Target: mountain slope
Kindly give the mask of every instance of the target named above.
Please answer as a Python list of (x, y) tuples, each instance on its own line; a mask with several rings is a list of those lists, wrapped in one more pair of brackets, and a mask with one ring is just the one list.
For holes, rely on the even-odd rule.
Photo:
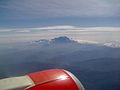
[(0, 78), (23, 75), (34, 72), (47, 69), (59, 68), (68, 70), (74, 73), (83, 83), (86, 89), (87, 90), (120, 90), (119, 81), (120, 83), (120, 67), (119, 69), (120, 63), (120, 48), (114, 48), (99, 44), (83, 43), (79, 43), (66, 37), (59, 37), (51, 40), (43, 40), (33, 41), (33, 42), (21, 45), (21, 43), (14, 45), (10, 48), (2, 49), (2, 51), (0, 54)]

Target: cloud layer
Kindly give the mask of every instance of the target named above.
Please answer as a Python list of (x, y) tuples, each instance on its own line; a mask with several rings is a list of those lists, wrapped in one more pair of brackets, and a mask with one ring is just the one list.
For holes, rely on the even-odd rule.
[(1, 44), (3, 42), (11, 41), (9, 42), (14, 41), (12, 42), (26, 41), (34, 40), (45, 39), (50, 39), (61, 36), (66, 36), (70, 38), (72, 38), (78, 41), (82, 42), (86, 41), (84, 42), (92, 41), (92, 43), (99, 42), (100, 42), (116, 41), (116, 40), (120, 41), (120, 27), (86, 27), (82, 28), (84, 27), (69, 26), (65, 25), (64, 26), (58, 25), (60, 26), (51, 26), (45, 27), (23, 28), (14, 28), (0, 29), (0, 40)]
[(27, 28), (5, 28), (7, 29), (3, 28), (5, 29), (0, 28), (0, 32), (12, 32), (10, 31), (17, 32), (29, 32), (34, 31), (32, 32), (39, 31), (47, 31), (62, 32), (71, 32), (69, 31), (74, 32), (74, 31), (77, 32), (81, 31), (86, 32), (91, 31), (89, 32), (93, 31), (97, 32), (98, 30), (99, 32), (102, 31), (100, 32), (107, 31), (120, 31), (120, 27), (80, 27), (64, 25), (60, 26), (62, 25), (57, 25), (59, 26), (53, 26), (41, 27)]
[(0, 3), (0, 9), (2, 13), (2, 15), (5, 15), (6, 17), (17, 18), (35, 18), (52, 17), (66, 17), (70, 16), (85, 17), (111, 17), (111, 16), (115, 17), (119, 17), (120, 15), (120, 9), (119, 11), (120, 5), (120, 1), (118, 0), (1, 0)]

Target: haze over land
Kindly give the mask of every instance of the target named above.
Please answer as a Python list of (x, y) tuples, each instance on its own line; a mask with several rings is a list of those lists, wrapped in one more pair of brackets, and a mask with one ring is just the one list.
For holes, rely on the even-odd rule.
[(104, 90), (119, 90), (120, 86), (118, 85), (120, 72), (120, 67), (119, 69), (120, 63), (120, 48), (118, 47), (113, 47), (100, 44), (96, 43), (86, 42), (78, 42), (74, 40), (72, 40), (67, 37), (63, 36), (64, 37), (60, 37), (54, 38), (50, 40), (45, 39), (37, 40), (30, 42), (19, 43), (10, 48), (8, 48), (2, 49), (2, 53), (0, 53), (0, 58), (1, 56), (0, 63), (1, 61), (0, 68), (1, 72), (0, 76), (1, 78), (6, 77), (17, 76), (41, 70), (50, 69), (55, 68), (66, 69), (72, 72), (82, 81), (85, 86), (86, 90), (91, 90), (95, 89), (100, 90), (104, 87)]

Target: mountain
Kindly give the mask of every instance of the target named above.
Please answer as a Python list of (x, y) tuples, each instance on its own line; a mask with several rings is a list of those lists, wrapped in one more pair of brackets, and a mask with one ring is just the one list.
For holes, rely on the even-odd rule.
[(64, 43), (77, 43), (73, 40), (72, 40), (65, 36), (61, 37), (55, 38), (51, 40), (51, 43), (61, 43), (59, 44)]
[(8, 48), (2, 49), (2, 51), (0, 54), (0, 78), (23, 75), (29, 73), (47, 69), (59, 68), (68, 70), (74, 73), (83, 83), (86, 89), (87, 90), (120, 90), (119, 82), (120, 80), (119, 75), (120, 77), (120, 67), (119, 69), (120, 63), (120, 48), (118, 47), (111, 47), (107, 45), (102, 45), (98, 43), (84, 42), (78, 42), (67, 37), (63, 36), (64, 37), (59, 37), (49, 40), (44, 39), (40, 40), (36, 40), (29, 43), (20, 43), (12, 45)]
[(65, 36), (60, 36), (62, 37), (58, 37), (50, 40), (43, 39), (41, 40), (37, 40), (33, 42), (38, 43), (42, 45), (46, 45), (57, 44), (61, 44), (74, 43), (78, 43), (76, 41), (72, 40)]

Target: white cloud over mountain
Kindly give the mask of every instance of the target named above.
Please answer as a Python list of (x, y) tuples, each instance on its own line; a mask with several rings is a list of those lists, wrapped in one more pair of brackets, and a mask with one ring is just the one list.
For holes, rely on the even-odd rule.
[(111, 47), (119, 47), (120, 49), (120, 41), (110, 41), (112, 42), (108, 42), (103, 45), (105, 45)]

